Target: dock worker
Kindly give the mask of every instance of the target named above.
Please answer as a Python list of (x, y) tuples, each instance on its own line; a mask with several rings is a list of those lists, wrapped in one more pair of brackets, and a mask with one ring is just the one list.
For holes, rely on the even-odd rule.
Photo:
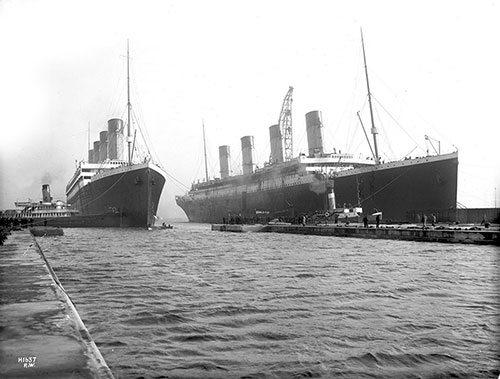
[(366, 215), (363, 217), (363, 223), (365, 228), (369, 227), (368, 226), (368, 219)]
[(423, 214), (422, 219), (423, 228), (425, 228), (427, 225), (427, 215), (425, 214)]
[(379, 228), (380, 222), (380, 214), (377, 214), (376, 217), (376, 227)]

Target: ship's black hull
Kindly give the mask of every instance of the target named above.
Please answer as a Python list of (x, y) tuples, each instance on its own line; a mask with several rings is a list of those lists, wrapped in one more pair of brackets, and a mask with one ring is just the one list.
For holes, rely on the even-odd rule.
[[(97, 180), (93, 180), (88, 184), (79, 189), (72, 197), (67, 199), (70, 204), (79, 211), (79, 216), (72, 217), (71, 220), (59, 220), (60, 226), (105, 227), (145, 227), (153, 225), (160, 197), (165, 181), (164, 175), (153, 165), (142, 164), (117, 169), (102, 177)], [(51, 226), (56, 221), (50, 221)]]
[[(327, 195), (333, 187), (337, 206), (350, 206), (361, 205), (366, 213), (382, 211), (384, 220), (396, 222), (415, 221), (409, 219), (409, 214), (432, 213), (456, 208), (457, 190), (458, 158), (456, 154), (451, 154), (443, 159), (433, 158), (425, 158), (353, 170), (341, 173), (332, 180), (319, 176), (311, 183), (243, 193), (230, 196), (208, 196), (199, 199), (195, 196), (188, 195), (177, 198), (177, 204), (184, 210), (190, 222), (219, 223), (232, 215), (246, 219), (283, 217), (292, 218), (305, 214), (311, 214), (315, 212), (325, 212), (328, 208)], [(251, 174), (246, 180), (251, 183)]]

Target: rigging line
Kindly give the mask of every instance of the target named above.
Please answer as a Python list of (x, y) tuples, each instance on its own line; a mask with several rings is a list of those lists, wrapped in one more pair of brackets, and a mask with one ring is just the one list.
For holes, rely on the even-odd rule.
[(378, 190), (374, 193), (367, 197), (361, 200), (360, 203), (362, 203), (371, 198), (383, 190), (397, 180), (402, 176), (409, 172), (412, 168), (413, 167), (409, 167), (408, 169), (399, 175), (384, 186)]
[(189, 187), (184, 184), (177, 179), (173, 176), (170, 174), (166, 172), (165, 172), (168, 177), (172, 180), (180, 185), (186, 189), (189, 190)]
[[(350, 146), (354, 143), (355, 135), (356, 134), (354, 132), (352, 136), (349, 135), (351, 130), (353, 121), (351, 121), (349, 125), (348, 132), (346, 137), (346, 141), (347, 140), (351, 139), (351, 142), (348, 144), (347, 142), (345, 146), (347, 147), (348, 145)], [(362, 114), (367, 104), (367, 97), (364, 97), (364, 101), (362, 105), (361, 110), (358, 111), (358, 113)], [(355, 127), (355, 132), (357, 131), (358, 126), (358, 122), (356, 122)], [(376, 154), (372, 154), (373, 156)], [(367, 145), (370, 146), (370, 144)]]
[[(231, 163), (233, 169), (233, 173), (237, 171), (242, 173), (242, 155), (241, 150), (240, 150), (235, 158), (232, 158)], [(237, 175), (239, 175), (238, 173)]]
[(399, 126), (404, 133), (421, 149), (425, 151), (420, 145), (405, 129), (392, 115), (380, 102), (377, 98), (372, 95), (372, 99), (373, 97), (377, 103), (387, 114), (396, 124), (398, 126)]
[[(148, 130), (145, 120), (144, 113), (142, 108), (142, 104), (141, 95), (139, 90), (139, 86), (136, 80), (135, 67), (131, 66), (132, 76), (131, 78), (133, 90), (135, 88), (134, 95), (138, 100), (133, 104), (136, 104), (132, 108), (133, 115), (135, 119), (137, 125), (140, 130), (141, 128), (141, 134), (145, 137), (143, 137), (145, 141), (151, 142), (151, 138), (149, 137)], [(141, 119), (144, 126), (144, 130), (142, 130), (141, 124), (138, 119)], [(148, 145), (148, 150), (150, 150), (150, 155), (152, 152)]]
[[(145, 120), (144, 113), (142, 107), (141, 95), (138, 89), (139, 87), (136, 78), (135, 72), (135, 68), (132, 64), (130, 67), (131, 73), (131, 80), (132, 90), (134, 90), (134, 95), (137, 99), (134, 106), (131, 106), (132, 116), (139, 130), (145, 145), (147, 152), (151, 157), (154, 163), (155, 163), (163, 169), (164, 169), (158, 154), (155, 149), (153, 144), (151, 143), (151, 139), (149, 135), (147, 126)], [(144, 129), (141, 125), (141, 122), (138, 120), (141, 119), (144, 125)]]
[[(357, 113), (357, 115), (359, 120), (365, 136), (366, 140), (368, 144), (373, 157), (375, 157), (375, 154), (372, 147), (369, 139), (365, 128), (362, 121), (359, 110)], [(358, 147), (359, 149), (359, 144)]]
[(135, 112), (134, 108), (132, 108), (133, 119), (136, 121), (137, 129), (139, 129), (141, 135), (145, 145), (147, 152), (151, 157), (155, 163), (157, 162), (160, 167), (163, 168), (159, 159), (155, 151), (151, 148), (149, 143), (150, 141), (151, 140), (147, 139), (144, 133), (143, 129), (140, 125), (138, 121), (137, 115)]
[(407, 157), (410, 156), (411, 153), (413, 153), (413, 151), (417, 149), (418, 146), (415, 146), (410, 152), (403, 156), (404, 157), (399, 160), (403, 160)]
[(350, 141), (349, 142), (347, 146), (347, 152), (353, 152), (352, 147), (355, 141), (357, 133), (359, 127), (359, 123), (355, 123), (353, 132), (349, 138)]
[(266, 146), (262, 146), (264, 147), (255, 148), (256, 163), (257, 162), (264, 162), (267, 160), (270, 155), (270, 151), (268, 154), (268, 147)]
[[(335, 141), (339, 130), (342, 130), (341, 126), (347, 116), (348, 115), (352, 114), (352, 111), (355, 106), (356, 99), (359, 93), (358, 88), (360, 86), (362, 75), (364, 74), (362, 68), (362, 59), (359, 58), (362, 57), (362, 50), (360, 46), (357, 51), (356, 56), (352, 61), (357, 62), (357, 66), (354, 72), (353, 79), (351, 76), (351, 80), (354, 81), (354, 85), (351, 91), (350, 96), (346, 97), (349, 99), (345, 103), (345, 105), (339, 119), (335, 123), (333, 132), (331, 134), (331, 140)], [(365, 101), (366, 103), (366, 96)]]
[[(123, 122), (124, 118), (124, 117), (127, 111), (127, 106), (126, 104), (123, 108), (120, 118)], [(124, 131), (123, 130), (125, 126), (125, 123), (123, 123), (123, 125), (121, 129), (120, 130), (120, 131)]]
[[(409, 112), (432, 129), (434, 133), (447, 143), (452, 144), (449, 139), (448, 135), (442, 134), (442, 130), (437, 129), (434, 124), (423, 117), (421, 113), (416, 110), (414, 106), (413, 106), (407, 102), (406, 97), (403, 98), (400, 93), (397, 92), (382, 79), (382, 77), (377, 74), (377, 72), (370, 70), (371, 72), (384, 86), (394, 97), (396, 99), (401, 102), (401, 104), (405, 106), (408, 111)], [(419, 146), (423, 150), (423, 149)]]
[[(389, 138), (389, 134), (386, 129), (383, 122), (379, 112), (377, 108), (375, 108), (375, 113), (377, 118), (378, 124), (380, 127), (382, 131), (381, 136), (385, 144), (385, 148), (389, 150), (393, 157), (388, 159), (394, 160), (396, 156), (392, 147), (391, 141)], [(379, 156), (380, 155), (384, 154), (387, 158), (388, 156), (386, 153), (382, 148), (379, 152)]]
[(142, 139), (146, 148), (147, 152), (151, 155), (151, 152), (149, 147), (148, 142), (145, 137), (141, 126), (139, 122), (139, 120), (138, 116), (135, 111), (135, 109), (133, 106), (132, 111), (132, 120), (136, 126), (134, 129), (136, 131), (138, 129), (142, 137)]
[(99, 199), (112, 189), (125, 175), (127, 173), (123, 173), (116, 181), (113, 185), (112, 185), (105, 191), (99, 196), (87, 203), (83, 204), (82, 203), (82, 208), (85, 206), (87, 206), (95, 201)]
[[(148, 133), (148, 130), (142, 110), (142, 109), (139, 105), (138, 113), (135, 112), (136, 107), (132, 107), (132, 115), (136, 125), (140, 132), (149, 154), (157, 159), (157, 155), (151, 142), (151, 139)], [(144, 129), (141, 125), (141, 122), (139, 122), (139, 118), (143, 120), (142, 123), (144, 125)]]
[(203, 138), (196, 140), (198, 141), (198, 145), (196, 149), (195, 150), (198, 154), (195, 162), (197, 166), (196, 165), (196, 170), (194, 171), (194, 175), (193, 177), (195, 182), (198, 178), (199, 180), (199, 175), (201, 168), (203, 164), (203, 159), (202, 155), (203, 147)]
[(114, 114), (121, 103), (121, 98), (123, 94), (123, 91), (121, 91), (123, 79), (124, 77), (123, 72), (126, 66), (121, 63), (115, 63), (112, 72), (117, 72), (117, 67), (119, 64), (119, 72), (118, 79), (115, 83), (115, 91), (113, 92), (113, 96), (110, 101), (108, 105), (108, 114)]

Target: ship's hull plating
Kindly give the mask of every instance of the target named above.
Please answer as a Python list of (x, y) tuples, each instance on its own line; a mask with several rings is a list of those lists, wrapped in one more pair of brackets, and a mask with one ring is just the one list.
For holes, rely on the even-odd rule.
[[(177, 203), (184, 211), (191, 222), (219, 223), (231, 215), (246, 218), (261, 217), (295, 217), (316, 212), (323, 212), (328, 209), (327, 195), (333, 187), (337, 206), (353, 206), (360, 203), (366, 213), (382, 211), (384, 220), (389, 221), (417, 221), (408, 219), (410, 214), (416, 214), (420, 212), (436, 212), (440, 210), (456, 208), (457, 192), (458, 157), (456, 153), (441, 157), (428, 157), (341, 172), (331, 180), (325, 176), (309, 174), (315, 176), (312, 182), (278, 188), (244, 192), (231, 195), (217, 196), (215, 191), (212, 195), (201, 197), (193, 193), (177, 198)], [(249, 185), (252, 184), (252, 174), (245, 178)]]
[(79, 216), (74, 217), (70, 220), (59, 220), (70, 224), (69, 226), (102, 227), (146, 227), (153, 224), (162, 190), (165, 183), (165, 178), (158, 166), (146, 163), (137, 165), (116, 169), (97, 179), (80, 188), (73, 197), (67, 199), (70, 204), (80, 212)]

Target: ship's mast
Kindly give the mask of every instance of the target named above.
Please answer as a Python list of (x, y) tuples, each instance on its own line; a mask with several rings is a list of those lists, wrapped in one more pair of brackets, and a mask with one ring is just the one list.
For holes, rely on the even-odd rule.
[(203, 130), (203, 135), (204, 151), (205, 167), (206, 181), (208, 184), (209, 179), (208, 174), (207, 157), (206, 146), (205, 131), (204, 120), (202, 120)]
[(371, 132), (373, 136), (375, 157), (374, 157), (376, 165), (377, 164), (379, 164), (379, 157), (377, 143), (377, 136), (378, 132), (376, 127), (375, 126), (373, 112), (369, 82), (367, 67), (365, 50), (362, 29), (361, 32), (361, 37), (363, 53), (366, 81), (368, 94), (369, 108), (370, 109), (371, 125), (372, 125)]
[(128, 163), (131, 164), (131, 112), (130, 89), (130, 81), (129, 58), (129, 41), (127, 38), (127, 134), (128, 156)]

